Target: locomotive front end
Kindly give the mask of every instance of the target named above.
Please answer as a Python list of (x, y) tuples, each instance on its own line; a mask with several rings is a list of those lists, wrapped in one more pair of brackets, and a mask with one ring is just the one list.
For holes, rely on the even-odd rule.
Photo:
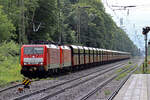
[(44, 48), (47, 48), (43, 45), (23, 45), (21, 49), (21, 67), (22, 65), (21, 74), (23, 74), (25, 76), (30, 76), (32, 74), (34, 75), (39, 74), (39, 75), (45, 71), (44, 65), (45, 67), (46, 63), (46, 49)]

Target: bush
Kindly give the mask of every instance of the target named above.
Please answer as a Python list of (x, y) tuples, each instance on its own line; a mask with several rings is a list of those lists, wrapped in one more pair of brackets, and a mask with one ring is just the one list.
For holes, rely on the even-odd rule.
[(12, 41), (8, 42), (5, 42), (1, 43), (0, 48), (0, 85), (2, 85), (7, 84), (11, 82), (15, 82), (20, 80), (22, 79), (22, 75), (20, 73), (20, 68), (21, 68), (19, 64), (19, 45)]

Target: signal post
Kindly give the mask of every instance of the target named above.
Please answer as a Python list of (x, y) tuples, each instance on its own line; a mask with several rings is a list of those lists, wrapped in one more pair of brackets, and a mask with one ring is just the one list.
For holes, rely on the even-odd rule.
[(147, 27), (143, 28), (142, 34), (145, 36), (145, 62), (146, 62), (145, 66), (144, 65), (143, 70), (144, 72), (144, 67), (145, 67), (146, 67), (146, 71), (147, 71), (147, 35), (150, 30), (150, 27)]

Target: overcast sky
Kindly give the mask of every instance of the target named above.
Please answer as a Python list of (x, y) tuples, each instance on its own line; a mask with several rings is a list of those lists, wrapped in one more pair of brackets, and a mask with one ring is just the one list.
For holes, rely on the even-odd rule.
[[(107, 13), (109, 13), (117, 24), (117, 25), (121, 27), (125, 30), (132, 41), (134, 41), (134, 45), (135, 43), (139, 48), (144, 49), (144, 37), (141, 32), (142, 32), (142, 28), (148, 26), (150, 26), (150, 0), (102, 0), (103, 2)], [(135, 7), (126, 8), (126, 10), (123, 10), (125, 8), (121, 7), (118, 7), (121, 6), (137, 6)], [(123, 19), (123, 23), (121, 26), (120, 23), (120, 19)], [(148, 38), (150, 39), (150, 32)], [(112, 7), (114, 6), (119, 6), (117, 7)], [(118, 9), (122, 9), (122, 10), (118, 10)]]

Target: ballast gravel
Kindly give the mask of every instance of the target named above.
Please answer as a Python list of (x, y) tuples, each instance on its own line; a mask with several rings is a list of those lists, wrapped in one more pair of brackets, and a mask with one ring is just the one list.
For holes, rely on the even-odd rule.
[[(115, 63), (104, 65), (99, 66), (101, 67), (96, 67), (80, 71), (73, 73), (68, 73), (67, 75), (55, 77), (49, 78), (46, 80), (42, 80), (31, 83), (30, 89), (26, 89), (20, 93), (18, 90), (19, 87), (22, 87), (22, 86), (8, 90), (0, 94), (0, 100), (9, 100), (23, 95), (32, 93), (33, 92), (41, 89), (46, 88), (50, 86), (64, 82), (67, 80), (72, 80), (70, 79), (76, 78), (80, 76), (82, 76), (92, 72), (94, 72), (102, 68), (104, 69), (108, 67), (106, 66), (114, 66), (118, 64), (118, 63), (119, 62)], [(90, 81), (85, 84), (78, 86), (77, 87), (66, 91), (66, 92), (59, 95), (56, 97), (50, 99), (55, 100), (72, 100), (76, 99), (84, 93), (85, 93), (95, 86), (100, 82), (108, 77), (113, 74), (113, 70), (112, 73), (106, 74), (108, 75), (103, 75), (99, 78), (95, 79), (94, 81)], [(36, 95), (35, 98), (31, 98), (37, 100)], [(125, 61), (120, 61), (123, 62), (128, 62), (127, 60)], [(0, 89), (2, 89), (1, 87)]]

